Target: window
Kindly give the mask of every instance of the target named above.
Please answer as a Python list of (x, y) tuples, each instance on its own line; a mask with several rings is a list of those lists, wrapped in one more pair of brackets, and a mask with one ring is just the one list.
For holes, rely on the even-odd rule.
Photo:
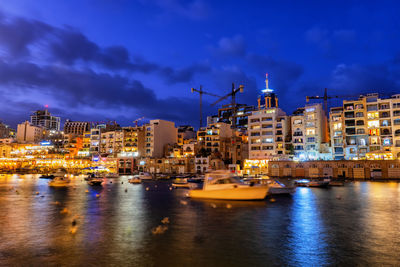
[(315, 135), (315, 129), (306, 129), (306, 135)]
[(294, 125), (301, 124), (302, 124), (302, 120), (298, 119), (296, 121), (295, 119), (293, 123)]
[(342, 128), (342, 123), (336, 123), (333, 125), (333, 129), (336, 130), (341, 130)]
[(363, 104), (356, 104), (355, 107), (355, 109), (363, 109)]
[(378, 128), (379, 126), (379, 120), (375, 120), (371, 121), (368, 121), (368, 128)]
[(369, 112), (367, 115), (368, 119), (375, 119), (379, 118), (379, 113), (377, 112)]
[(370, 141), (371, 139), (371, 145), (375, 145), (379, 144), (378, 141), (378, 137), (371, 137)]
[(359, 144), (362, 146), (366, 146), (366, 139), (363, 138), (359, 140)]
[(356, 117), (363, 117), (363, 115), (364, 117), (363, 112), (357, 112), (356, 115)]
[(370, 135), (374, 135), (379, 136), (380, 134), (380, 133), (379, 129), (371, 129), (370, 131)]
[(307, 142), (315, 142), (315, 137), (308, 137), (307, 140)]
[(273, 143), (273, 138), (265, 138), (263, 143)]
[(356, 133), (359, 134), (365, 134), (365, 130), (361, 128), (362, 129), (357, 129)]

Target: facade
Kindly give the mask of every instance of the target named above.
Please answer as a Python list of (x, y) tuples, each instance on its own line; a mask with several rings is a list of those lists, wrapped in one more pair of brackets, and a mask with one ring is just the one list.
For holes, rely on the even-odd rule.
[(208, 126), (200, 128), (197, 134), (197, 141), (200, 149), (204, 149), (207, 153), (211, 154), (212, 153), (220, 155), (222, 159), (230, 159), (229, 152), (230, 138), (232, 137), (233, 131), (228, 123), (217, 123)]
[(167, 121), (163, 120), (151, 120), (150, 123), (145, 125), (145, 151), (144, 156), (149, 157), (158, 158), (162, 158), (164, 154), (164, 149), (165, 145), (169, 144), (173, 144), (177, 143), (177, 129), (175, 126), (174, 122)]
[(196, 156), (195, 159), (195, 169), (196, 173), (205, 173), (209, 171), (210, 169), (210, 160), (208, 155), (207, 157), (201, 156)]
[(18, 124), (17, 129), (17, 142), (20, 143), (39, 143), (42, 139), (44, 135), (44, 131), (43, 127), (39, 126), (32, 125), (30, 122), (26, 121), (24, 123)]
[(51, 130), (60, 131), (60, 117), (52, 116), (50, 112), (46, 109), (44, 110), (38, 110), (33, 113), (30, 117), (30, 121), (32, 125), (39, 126), (40, 126), (47, 130)]
[(124, 133), (122, 130), (115, 130), (117, 131), (112, 131), (102, 132), (101, 135), (101, 139), (99, 149), (100, 154), (110, 154), (116, 156), (116, 154), (122, 151), (123, 151)]
[(178, 129), (178, 136), (177, 143), (182, 146), (183, 144), (191, 141), (196, 139), (196, 132), (195, 132), (193, 127), (188, 125), (183, 125), (185, 126), (179, 126)]
[(66, 134), (70, 134), (83, 135), (85, 131), (86, 132), (90, 130), (90, 124), (89, 122), (73, 121), (67, 120), (64, 124), (64, 133)]
[(295, 158), (302, 160), (314, 160), (324, 158), (326, 154), (331, 154), (327, 150), (324, 144), (328, 142), (327, 119), (321, 104), (315, 104), (313, 105), (307, 105), (306, 107), (297, 109), (291, 118), (292, 142)]
[(247, 130), (248, 124), (248, 116), (250, 116), (255, 109), (255, 108), (256, 107), (243, 104), (235, 104), (234, 106), (231, 104), (226, 104), (228, 105), (223, 105), (222, 108), (218, 109), (218, 121), (216, 121), (233, 125), (232, 124), (233, 119), (235, 122), (235, 126), (237, 130), (244, 132)]
[(366, 95), (362, 95), (356, 100), (345, 100), (342, 107), (332, 108), (330, 114), (330, 131), (332, 139), (331, 143), (332, 147), (332, 152), (335, 159), (365, 159), (367, 154), (372, 152), (377, 153), (389, 151), (396, 157), (400, 156), (400, 95), (395, 95), (390, 98), (383, 99), (379, 98), (378, 94), (370, 94)]
[(124, 137), (123, 150), (124, 152), (131, 153), (136, 156), (140, 156), (144, 155), (145, 151), (144, 146), (145, 148), (145, 127), (143, 126), (137, 126), (135, 127), (123, 127), (122, 129)]
[(266, 74), (266, 88), (262, 90), (262, 94), (258, 99), (258, 110), (253, 112), (248, 118), (248, 147), (249, 159), (270, 159), (283, 156), (288, 153), (286, 147), (286, 139), (290, 131), (290, 125), (289, 118), (283, 110), (278, 107), (278, 99), (272, 88), (269, 88), (268, 81), (268, 74)]
[(15, 137), (15, 130), (11, 128), (7, 125), (1, 122), (0, 123), (0, 139), (2, 138), (6, 138)]

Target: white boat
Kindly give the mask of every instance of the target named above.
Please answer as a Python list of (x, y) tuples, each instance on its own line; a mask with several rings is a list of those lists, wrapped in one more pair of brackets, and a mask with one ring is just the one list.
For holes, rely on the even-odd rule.
[(108, 173), (104, 176), (107, 178), (119, 178), (119, 174), (117, 173)]
[(234, 177), (232, 173), (228, 171), (223, 170), (219, 170), (208, 173), (207, 172), (202, 189), (194, 189), (190, 190), (189, 195), (191, 198), (208, 199), (233, 200), (260, 200), (264, 199), (267, 195), (269, 189), (269, 185), (261, 185), (245, 184), (241, 182), (238, 178)]
[(137, 176), (132, 177), (134, 178), (128, 179), (128, 181), (129, 183), (134, 184), (140, 184), (142, 182), (140, 178)]
[(153, 178), (151, 174), (144, 172), (140, 172), (139, 174), (134, 176), (134, 177), (136, 176), (142, 180), (152, 180)]
[(287, 194), (291, 194), (295, 193), (296, 189), (296, 187), (292, 186), (287, 186), (284, 184), (276, 180), (270, 180), (272, 181), (268, 184), (270, 188), (269, 189), (268, 194), (271, 195)]
[(67, 177), (56, 177), (48, 183), (49, 186), (56, 187), (61, 187), (68, 186), (70, 183), (70, 179)]
[(172, 183), (172, 187), (177, 188), (191, 188), (191, 186), (189, 182), (188, 184), (188, 179), (186, 178), (177, 178), (175, 179), (174, 179)]

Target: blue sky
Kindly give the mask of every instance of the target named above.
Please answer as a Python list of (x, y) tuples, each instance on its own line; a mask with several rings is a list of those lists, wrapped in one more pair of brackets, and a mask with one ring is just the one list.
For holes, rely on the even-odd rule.
[[(256, 105), (257, 97), (264, 85), (264, 76), (267, 71), (270, 76), (270, 87), (275, 89), (280, 99), (280, 106), (289, 114), (298, 107), (305, 105), (305, 96), (319, 94), (327, 87), (330, 95), (355, 95), (368, 92), (393, 93), (399, 92), (400, 62), (400, 4), (395, 1), (208, 1), (149, 0), (59, 1), (42, 0), (30, 1), (16, 0), (4, 2), (0, 5), (0, 91), (3, 96), (0, 100), (0, 119), (12, 125), (27, 119), (30, 112), (48, 103), (52, 112), (66, 119), (95, 121), (113, 119), (125, 126), (138, 117), (161, 118), (174, 121), (178, 124), (198, 124), (198, 97), (190, 92), (190, 88), (202, 84), (205, 90), (221, 95), (229, 92), (231, 82), (245, 85), (245, 92), (238, 97), (238, 102)], [(216, 108), (209, 105), (215, 99), (205, 97), (206, 116), (216, 112)], [(337, 99), (330, 105), (339, 105)]]

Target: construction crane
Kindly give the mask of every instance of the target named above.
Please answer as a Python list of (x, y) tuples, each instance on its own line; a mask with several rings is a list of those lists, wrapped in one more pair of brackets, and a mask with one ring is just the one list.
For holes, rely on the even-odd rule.
[(245, 86), (241, 85), (237, 88), (235, 88), (235, 84), (233, 82), (231, 92), (224, 96), (219, 98), (218, 100), (213, 103), (212, 102), (212, 106), (216, 106), (215, 105), (223, 100), (228, 99), (226, 98), (231, 97), (232, 113), (232, 128), (235, 129), (236, 127), (236, 94), (239, 92), (243, 92), (244, 87)]
[(203, 127), (202, 126), (203, 121), (202, 106), (202, 95), (204, 94), (216, 97), (220, 97), (220, 96), (204, 91), (203, 92), (202, 85), (200, 85), (199, 89), (193, 88), (191, 88), (191, 92), (193, 93), (195, 92), (199, 93), (199, 100), (200, 106), (199, 111), (200, 115), (199, 128)]
[(235, 84), (233, 82), (232, 85), (231, 92), (224, 96), (220, 98), (211, 105), (214, 106), (218, 103), (228, 98), (229, 97), (231, 97), (232, 113), (232, 128), (231, 126), (232, 132), (231, 152), (232, 158), (232, 164), (236, 164), (237, 163), (236, 156), (236, 143), (235, 145), (236, 139), (236, 132), (235, 134), (236, 128), (236, 95), (238, 92), (243, 93), (244, 86), (239, 84), (239, 88), (235, 88)]
[(144, 119), (146, 117), (141, 117), (133, 121), (134, 124), (135, 122), (135, 126), (138, 127), (138, 123), (139, 121)]
[(324, 91), (324, 95), (322, 96), (306, 96), (306, 101), (308, 104), (309, 100), (316, 99), (323, 99), (324, 105), (324, 109), (326, 116), (329, 116), (328, 109), (328, 101), (329, 99), (338, 98), (350, 98), (359, 97), (359, 95), (340, 95), (328, 96), (327, 92), (327, 88), (325, 88)]

